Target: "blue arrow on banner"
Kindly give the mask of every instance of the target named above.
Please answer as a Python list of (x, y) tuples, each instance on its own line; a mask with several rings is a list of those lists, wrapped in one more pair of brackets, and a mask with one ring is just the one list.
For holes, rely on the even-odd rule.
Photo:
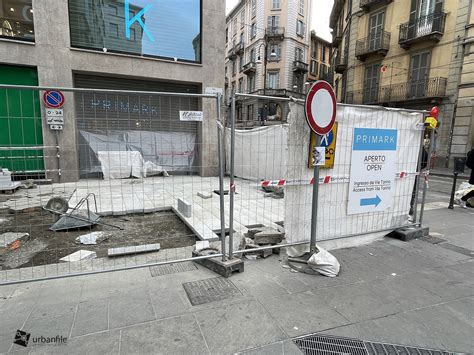
[(360, 206), (373, 206), (377, 207), (380, 203), (382, 201), (378, 195), (377, 194), (375, 198), (360, 199)]

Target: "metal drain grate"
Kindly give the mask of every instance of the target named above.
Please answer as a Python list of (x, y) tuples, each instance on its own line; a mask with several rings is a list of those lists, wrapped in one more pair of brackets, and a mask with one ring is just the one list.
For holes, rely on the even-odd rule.
[(151, 266), (149, 267), (151, 274), (152, 277), (154, 277), (171, 274), (189, 271), (193, 271), (197, 269), (193, 262), (184, 262), (182, 263), (169, 264), (163, 265)]
[(292, 341), (307, 355), (335, 355), (339, 354), (356, 355), (379, 355), (383, 354), (406, 355), (454, 355), (454, 353), (437, 350), (426, 349), (406, 346), (396, 345), (384, 343), (366, 342), (360, 340), (341, 337), (328, 336), (319, 334), (312, 335), (296, 338)]
[(294, 343), (301, 349), (304, 354), (309, 355), (334, 355), (338, 354), (359, 355), (366, 355), (367, 351), (362, 341), (346, 338), (318, 335), (312, 335), (294, 339)]
[(193, 306), (230, 298), (231, 298), (242, 294), (237, 287), (229, 280), (225, 278), (220, 277), (186, 283), (184, 283), (183, 286), (191, 303)]
[(420, 348), (397, 345), (388, 344), (382, 343), (366, 342), (365, 344), (369, 355), (389, 354), (412, 355), (447, 355), (454, 355), (453, 353), (437, 350), (426, 349)]

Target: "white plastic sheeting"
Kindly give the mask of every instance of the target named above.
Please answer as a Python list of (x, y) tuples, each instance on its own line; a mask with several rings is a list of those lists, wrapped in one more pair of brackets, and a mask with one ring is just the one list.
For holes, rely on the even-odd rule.
[[(240, 178), (252, 180), (280, 179), (286, 174), (286, 167), (288, 131), (289, 126), (286, 124), (261, 127), (250, 130), (236, 130), (235, 137), (235, 176)], [(230, 162), (230, 144), (231, 134), (230, 129), (226, 129), (226, 148), (227, 162)], [(227, 173), (229, 173), (230, 164), (227, 164)]]
[(142, 177), (154, 175), (164, 171), (195, 171), (194, 164), (196, 152), (196, 137), (195, 133), (177, 132), (124, 131), (114, 131), (107, 134), (94, 133), (80, 130), (83, 141), (81, 147), (81, 172), (101, 172), (109, 178)]
[[(393, 229), (406, 224), (415, 177), (411, 176), (402, 179), (395, 179), (394, 205), (386, 211), (352, 215), (347, 214), (349, 182), (335, 183), (319, 185), (317, 229), (317, 241), (361, 235), (361, 239), (374, 232), (374, 237), (383, 236), (389, 232), (379, 232), (386, 229)], [(416, 128), (418, 122), (422, 122), (422, 114), (382, 108), (368, 108), (352, 106), (338, 105), (336, 120), (339, 124), (334, 169), (321, 169), (321, 176), (348, 177), (350, 173), (353, 133), (355, 127), (372, 128), (398, 129), (397, 160), (397, 172), (416, 172), (422, 131)], [(307, 166), (310, 131), (305, 120), (304, 106), (292, 103), (290, 105), (288, 141), (288, 168), (284, 178), (293, 179), (311, 180), (314, 171)], [(285, 230), (288, 243), (310, 240), (312, 193), (312, 185), (285, 186)], [(309, 245), (288, 248), (288, 255), (297, 256), (309, 251)]]

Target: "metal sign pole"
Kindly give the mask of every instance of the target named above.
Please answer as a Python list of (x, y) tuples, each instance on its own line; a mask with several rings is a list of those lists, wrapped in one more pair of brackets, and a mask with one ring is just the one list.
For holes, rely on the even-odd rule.
[[(316, 244), (317, 228), (318, 201), (319, 185), (319, 166), (315, 164), (314, 169), (313, 191), (312, 200), (312, 209), (311, 228), (310, 251), (311, 255), (317, 252)], [(316, 139), (315, 147), (319, 147), (321, 142), (321, 136), (315, 133)]]
[(229, 216), (229, 259), (233, 259), (233, 229), (234, 207), (235, 183), (234, 171), (235, 157), (235, 121), (236, 99), (235, 94), (232, 96), (231, 109), (231, 136), (230, 159), (230, 202), (229, 209), (230, 207)]

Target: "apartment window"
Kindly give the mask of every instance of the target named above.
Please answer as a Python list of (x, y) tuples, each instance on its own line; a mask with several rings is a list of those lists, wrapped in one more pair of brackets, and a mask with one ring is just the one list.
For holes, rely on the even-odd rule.
[[(281, 45), (279, 44), (270, 44), (272, 45), (268, 45), (267, 52), (267, 59), (270, 61), (280, 61), (281, 59)], [(272, 58), (271, 54), (274, 53), (277, 55), (273, 57)]]
[(244, 42), (244, 35), (243, 31), (240, 35), (240, 43), (243, 44)]
[[(145, 1), (130, 1), (128, 14), (126, 4), (123, 0), (92, 1), (76, 0), (68, 0), (71, 46), (77, 48), (83, 48), (101, 51), (105, 49), (109, 52), (124, 53), (142, 56), (148, 56), (194, 62), (201, 62), (201, 0), (187, 0), (185, 7), (177, 7), (175, 0)], [(109, 32), (109, 24), (114, 24), (118, 27), (119, 35)], [(135, 14), (142, 14), (141, 21), (133, 21)], [(1, 5), (7, 0), (0, 0)], [(127, 20), (132, 23), (127, 26)], [(20, 3), (20, 1), (13, 1), (13, 3)], [(19, 8), (19, 15), (23, 16)], [(144, 7), (147, 3), (150, 7)]]
[(244, 64), (244, 58), (245, 57), (241, 56), (239, 58), (239, 71), (242, 72)]
[(256, 0), (252, 0), (251, 3), (251, 10), (252, 18), (256, 16)]
[(304, 15), (305, 9), (305, 0), (300, 0), (299, 3), (299, 13), (300, 15)]
[(250, 38), (252, 39), (256, 37), (256, 24), (254, 23), (252, 23), (250, 30)]
[(313, 42), (312, 53), (312, 58), (318, 59), (317, 53), (318, 49), (318, 42), (314, 41), (316, 42)]
[(279, 87), (279, 72), (268, 72), (267, 77), (267, 88), (272, 89), (278, 89)]
[(254, 105), (248, 105), (247, 114), (247, 119), (248, 121), (252, 121), (253, 120), (254, 112)]
[(268, 16), (268, 27), (271, 28), (279, 27), (279, 24), (280, 16)]
[(253, 76), (248, 76), (247, 81), (247, 90), (249, 94), (255, 90), (255, 76), (251, 75)]
[(310, 67), (310, 71), (311, 75), (316, 76), (317, 76), (317, 73), (318, 65), (316, 61), (317, 60), (311, 60)]
[(233, 36), (237, 36), (236, 35), (238, 31), (237, 30), (237, 18), (234, 18), (232, 22), (233, 34)]
[(241, 12), (240, 16), (241, 28), (243, 28), (245, 24), (245, 10), (244, 8)]
[(250, 62), (256, 62), (256, 53), (255, 48), (252, 48), (250, 52)]
[(324, 62), (326, 61), (326, 47), (327, 46), (323, 45), (321, 47), (322, 52), (321, 53), (321, 61)]
[(234, 61), (236, 60), (232, 61), (232, 75), (235, 76), (236, 74), (236, 61)]
[(297, 20), (297, 25), (296, 32), (298, 36), (303, 37), (304, 37), (305, 27), (305, 25), (303, 21), (299, 20)]
[(0, 12), (1, 16), (0, 21), (0, 38), (33, 42), (35, 41), (34, 26), (33, 17), (32, 0), (21, 1), (14, 1), (0, 0)]
[(272, 9), (280, 9), (280, 0), (273, 0), (272, 3)]
[(224, 42), (228, 43), (229, 31), (228, 26), (226, 29), (226, 38), (225, 36), (226, 41)]
[(304, 62), (304, 50), (302, 48), (296, 47), (295, 50), (295, 60), (298, 61)]
[(240, 78), (239, 80), (239, 84), (238, 89), (239, 87), (239, 93), (243, 93), (243, 78)]

